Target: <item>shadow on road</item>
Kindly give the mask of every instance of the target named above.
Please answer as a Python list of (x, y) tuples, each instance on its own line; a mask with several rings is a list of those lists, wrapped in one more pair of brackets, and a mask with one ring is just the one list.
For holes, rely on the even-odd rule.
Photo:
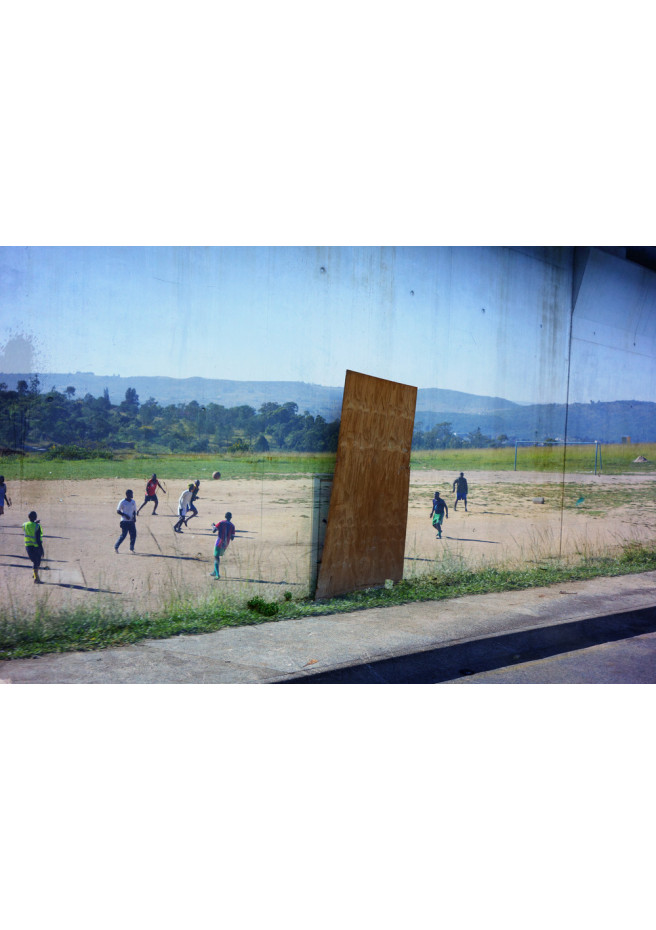
[(542, 659), (559, 654), (649, 633), (656, 632), (656, 606), (648, 608), (558, 624), (488, 637), (468, 642), (449, 644), (433, 649), (324, 672), (304, 674), (278, 682), (306, 684), (333, 683), (402, 683), (425, 684), (447, 682), (477, 673)]

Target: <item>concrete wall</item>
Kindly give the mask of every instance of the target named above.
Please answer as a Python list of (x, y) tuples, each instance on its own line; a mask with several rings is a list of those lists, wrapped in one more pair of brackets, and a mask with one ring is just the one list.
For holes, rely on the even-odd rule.
[(632, 385), (641, 398), (656, 400), (656, 273), (633, 263), (597, 249), (588, 249), (584, 258), (584, 268), (574, 305), (571, 358), (571, 389), (574, 396), (582, 396), (589, 400), (598, 400), (597, 391), (601, 382), (606, 393), (618, 399), (634, 399), (625, 395), (627, 385)]

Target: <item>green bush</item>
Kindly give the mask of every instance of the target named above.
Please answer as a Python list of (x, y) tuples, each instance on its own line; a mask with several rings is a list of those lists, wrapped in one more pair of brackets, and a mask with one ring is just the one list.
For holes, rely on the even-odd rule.
[(84, 441), (79, 443), (54, 445), (44, 454), (44, 458), (51, 460), (72, 460), (99, 459), (112, 460), (114, 456), (113, 450), (105, 444), (88, 441)]
[(250, 448), (249, 444), (241, 438), (237, 438), (232, 444), (228, 446), (227, 451), (230, 452), (249, 452)]

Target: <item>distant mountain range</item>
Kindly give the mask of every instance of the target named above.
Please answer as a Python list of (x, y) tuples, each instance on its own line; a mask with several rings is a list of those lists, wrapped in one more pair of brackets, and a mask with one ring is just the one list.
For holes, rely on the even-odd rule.
[[(243, 381), (208, 379), (197, 377), (184, 379), (140, 376), (129, 377), (96, 375), (90, 372), (64, 373), (39, 373), (41, 392), (54, 388), (62, 393), (69, 386), (75, 387), (77, 395), (81, 397), (88, 393), (99, 397), (107, 387), (111, 402), (116, 405), (122, 401), (128, 388), (135, 388), (142, 404), (152, 396), (162, 405), (185, 403), (195, 400), (200, 404), (215, 403), (230, 407), (246, 404), (258, 409), (263, 403), (274, 401), (279, 403), (296, 402), (301, 413), (307, 409), (313, 415), (319, 414), (328, 419), (339, 418), (341, 411), (343, 387), (333, 387), (294, 381)], [(432, 388), (418, 390), (417, 411), (446, 410), (472, 414), (483, 413), (498, 409), (520, 406), (502, 398), (481, 396), (455, 391)], [(15, 389), (18, 380), (29, 381), (33, 374), (0, 374), (0, 381), (5, 381), (10, 389)]]
[[(300, 413), (307, 409), (314, 415), (320, 414), (327, 419), (334, 419), (340, 416), (343, 389), (298, 382), (273, 381), (267, 382), (208, 379), (197, 377), (182, 379), (161, 376), (153, 377), (144, 376), (124, 377), (112, 375), (96, 375), (90, 372), (69, 373), (39, 373), (41, 391), (48, 391), (53, 387), (62, 393), (69, 386), (75, 387), (77, 395), (83, 397), (86, 393), (101, 397), (106, 387), (112, 404), (117, 404), (123, 401), (127, 388), (135, 388), (142, 404), (153, 396), (161, 406), (196, 401), (200, 404), (216, 403), (226, 407), (248, 405), (257, 409), (264, 403), (273, 401), (281, 404), (290, 401), (298, 403)], [(14, 390), (19, 379), (29, 381), (31, 374), (0, 374), (0, 380), (5, 382)]]
[[(437, 388), (418, 389), (416, 427), (426, 431), (439, 422), (449, 422), (456, 433), (464, 435), (479, 428), (483, 434), (495, 438), (503, 433), (511, 439), (564, 438), (566, 427), (570, 439), (618, 442), (626, 435), (634, 441), (656, 441), (656, 402), (621, 401), (566, 405), (556, 404), (519, 404), (503, 398), (477, 395)], [(257, 409), (266, 402), (296, 402), (301, 413), (306, 411), (332, 421), (340, 416), (343, 388), (318, 385), (295, 381), (243, 381), (197, 378), (99, 376), (89, 372), (39, 373), (41, 392), (48, 391), (53, 387), (62, 393), (69, 386), (75, 387), (77, 396), (101, 396), (106, 387), (113, 405), (123, 401), (127, 388), (135, 388), (142, 404), (152, 396), (163, 406), (194, 401), (200, 404), (216, 403), (226, 407), (248, 405)], [(0, 373), (0, 380), (14, 390), (18, 380), (30, 381), (31, 373)]]
[(484, 435), (494, 438), (504, 434), (510, 439), (541, 440), (547, 438), (563, 440), (567, 431), (569, 441), (621, 442), (623, 437), (629, 436), (632, 442), (656, 442), (656, 403), (636, 401), (615, 401), (578, 404), (513, 405), (478, 414), (463, 412), (436, 411), (424, 412), (417, 410), (415, 424), (416, 428), (426, 431), (437, 423), (446, 421), (452, 423), (452, 428), (458, 435), (465, 435), (479, 428)]

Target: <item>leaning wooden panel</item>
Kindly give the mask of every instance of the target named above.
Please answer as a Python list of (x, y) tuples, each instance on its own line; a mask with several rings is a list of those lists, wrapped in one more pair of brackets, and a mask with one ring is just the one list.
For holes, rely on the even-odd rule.
[(337, 456), (327, 527), (316, 593), (316, 598), (324, 598), (384, 583), (388, 578), (398, 582), (403, 576), (410, 470), (410, 456), (417, 392), (417, 388), (347, 370), (344, 391)]

